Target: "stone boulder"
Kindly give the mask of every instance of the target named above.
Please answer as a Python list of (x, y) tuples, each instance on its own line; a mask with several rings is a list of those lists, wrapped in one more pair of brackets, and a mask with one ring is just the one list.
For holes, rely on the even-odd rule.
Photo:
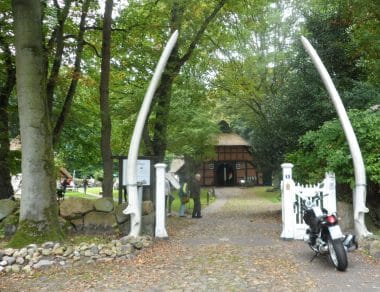
[(95, 199), (94, 206), (96, 211), (107, 212), (112, 212), (114, 208), (114, 206), (112, 198), (100, 198), (96, 200)]
[(59, 223), (61, 228), (64, 233), (69, 233), (75, 231), (75, 227), (71, 222), (70, 220), (67, 220), (62, 217), (59, 216), (58, 219)]
[(123, 202), (125, 203), (120, 204), (122, 205), (117, 205), (115, 208), (115, 212), (116, 222), (119, 224), (125, 223), (125, 222), (130, 220), (130, 215), (126, 215), (122, 212), (127, 208), (128, 204), (128, 203)]
[(82, 217), (84, 214), (88, 213), (94, 209), (94, 205), (93, 200), (82, 198), (73, 197), (65, 200), (60, 204), (60, 215), (65, 218), (68, 219), (76, 219)]
[(136, 237), (127, 235), (129, 236), (125, 236), (120, 239), (120, 243), (123, 245), (130, 245), (139, 250), (143, 248), (143, 247), (147, 247), (151, 245), (152, 243), (152, 237), (150, 236), (145, 235)]
[(71, 220), (71, 223), (74, 227), (75, 231), (83, 231), (84, 227), (84, 218), (77, 218), (79, 219), (75, 219)]
[(2, 227), (4, 231), (4, 235), (6, 236), (10, 236), (14, 234), (17, 230), (18, 225), (19, 215), (13, 214), (12, 214), (8, 216), (0, 223), (0, 227)]
[(143, 201), (142, 204), (142, 215), (148, 215), (152, 213), (153, 211), (154, 213), (154, 206), (152, 201)]
[(378, 259), (380, 259), (380, 240), (376, 240), (372, 242), (369, 247), (369, 253), (374, 257)]
[(155, 230), (155, 212), (150, 213), (150, 214), (142, 216), (141, 225), (141, 233), (145, 235), (147, 235), (154, 236)]
[(343, 233), (348, 232), (354, 230), (353, 207), (353, 205), (345, 202), (338, 201), (337, 204), (337, 212), (339, 219), (340, 217), (339, 224), (340, 226), (343, 232)]
[(94, 211), (85, 215), (84, 220), (84, 225), (83, 223), (84, 230), (89, 232), (100, 231), (110, 233), (114, 232), (114, 225), (116, 224), (115, 217), (113, 213), (107, 213)]
[(374, 211), (378, 219), (380, 220), (380, 204), (378, 205), (374, 208)]
[(119, 232), (123, 235), (128, 235), (130, 231), (130, 225), (131, 225), (130, 221), (126, 221), (126, 222), (118, 224), (118, 228)]
[(369, 209), (369, 214), (368, 212), (369, 219), (370, 217), (372, 221), (376, 226), (380, 226), (380, 204), (376, 204), (369, 202), (368, 201), (367, 205)]
[(17, 203), (15, 201), (8, 199), (2, 199), (4, 200), (0, 200), (0, 221), (6, 217), (13, 213), (13, 212), (16, 208), (17, 207)]

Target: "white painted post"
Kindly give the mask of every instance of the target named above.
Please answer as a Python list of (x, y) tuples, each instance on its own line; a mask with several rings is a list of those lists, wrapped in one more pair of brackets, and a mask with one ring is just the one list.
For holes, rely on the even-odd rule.
[(294, 165), (290, 163), (285, 163), (281, 165), (283, 170), (282, 191), (282, 224), (283, 224), (282, 228), (281, 238), (286, 239), (294, 239), (295, 222), (296, 224), (294, 209), (293, 211), (293, 206), (295, 199), (294, 195), (295, 191), (295, 184), (292, 178), (292, 169)]
[(166, 220), (165, 211), (165, 169), (167, 165), (163, 163), (157, 163), (159, 164), (155, 164), (156, 172), (156, 219), (155, 236), (161, 238), (168, 238), (168, 235), (165, 226), (165, 218)]
[(329, 173), (325, 173), (325, 178), (323, 182), (323, 193), (324, 195), (328, 195), (323, 198), (324, 206), (328, 211), (329, 213), (332, 212), (336, 212), (337, 210), (336, 197), (336, 191), (335, 174), (332, 172), (327, 172)]
[(353, 202), (354, 214), (355, 230), (358, 237), (367, 237), (372, 235), (372, 233), (368, 231), (365, 222), (365, 213), (368, 213), (369, 209), (365, 206), (366, 202), (366, 177), (365, 168), (360, 148), (355, 134), (341, 99), (327, 70), (313, 47), (307, 39), (302, 36), (301, 39), (305, 49), (311, 58), (321, 77), (333, 103), (336, 110), (348, 143), (353, 162), (355, 179), (355, 188), (353, 192)]
[(137, 160), (141, 138), (143, 130), (150, 108), (153, 97), (159, 83), (160, 79), (172, 50), (174, 48), (178, 35), (178, 31), (175, 31), (170, 38), (160, 58), (144, 98), (143, 103), (139, 112), (131, 140), (128, 156), (127, 169), (128, 207), (122, 212), (125, 214), (130, 214), (131, 220), (131, 228), (129, 236), (136, 237), (140, 235), (141, 227), (141, 204), (139, 204), (137, 185)]

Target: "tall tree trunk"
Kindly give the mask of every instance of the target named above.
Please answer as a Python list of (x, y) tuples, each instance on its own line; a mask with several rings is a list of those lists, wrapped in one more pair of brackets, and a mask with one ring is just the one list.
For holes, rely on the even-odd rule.
[(19, 227), (10, 244), (17, 247), (32, 243), (38, 243), (50, 240), (60, 240), (62, 235), (58, 221), (58, 215), (56, 195), (53, 155), (51, 126), (46, 94), (46, 77), (43, 47), (41, 9), (40, 0), (13, 0), (12, 5), (14, 18), (15, 32), (17, 90), (22, 148), (22, 168), (23, 178)]
[[(169, 114), (171, 98), (172, 87), (174, 78), (178, 75), (178, 72), (166, 70), (162, 75), (161, 82), (156, 92), (157, 101), (156, 112), (156, 121), (154, 125), (154, 133), (152, 146), (154, 155), (158, 158), (158, 161), (163, 161), (165, 154), (167, 146), (167, 127), (169, 118)], [(167, 65), (170, 69), (170, 58)]]
[(49, 77), (47, 81), (47, 98), (50, 114), (52, 114), (53, 108), (53, 98), (54, 92), (59, 75), (59, 71), (61, 66), (62, 61), (62, 57), (64, 49), (64, 26), (71, 6), (72, 0), (66, 0), (63, 9), (60, 8), (57, 0), (55, 0), (54, 4), (57, 10), (57, 22), (56, 29), (55, 27), (51, 40), (48, 42), (52, 44), (48, 48), (54, 44), (55, 44), (55, 52), (53, 60), (52, 68)]
[(0, 36), (0, 47), (3, 51), (5, 69), (6, 73), (6, 80), (4, 84), (0, 87), (0, 199), (6, 199), (12, 197), (13, 193), (13, 189), (11, 184), (11, 180), (9, 162), (9, 141), (8, 112), (8, 108), (9, 98), (14, 87), (15, 83), (15, 69), (10, 49), (3, 36)]
[[(196, 46), (199, 42), (211, 21), (212, 21), (223, 7), (228, 0), (220, 0), (208, 16), (204, 20), (204, 21), (194, 35), (188, 47), (184, 49), (185, 53), (182, 57), (179, 56), (178, 44), (173, 50), (167, 64), (166, 69), (163, 75), (155, 96), (155, 100), (157, 104), (153, 141), (153, 149), (154, 155), (158, 157), (161, 162), (163, 160), (167, 146), (167, 135), (168, 119), (170, 108), (172, 86), (175, 79), (182, 67), (189, 59), (193, 53)], [(179, 30), (182, 22), (183, 10), (181, 1), (174, 1), (171, 16), (171, 22), (170, 26), (172, 31)]]
[(111, 147), (111, 122), (109, 104), (109, 89), (110, 67), (110, 56), (111, 34), (112, 13), (113, 5), (113, 0), (107, 0), (106, 2), (103, 23), (102, 57), (101, 66), (100, 95), (101, 128), (101, 152), (103, 164), (103, 197), (112, 197), (113, 177), (113, 165)]
[(74, 66), (74, 70), (72, 74), (72, 79), (68, 90), (66, 94), (65, 100), (60, 114), (56, 122), (53, 132), (53, 145), (54, 147), (58, 144), (63, 127), (67, 117), (70, 111), (74, 96), (77, 86), (81, 72), (81, 64), (82, 56), (84, 45), (84, 36), (87, 16), (90, 4), (93, 0), (84, 0), (82, 6), (82, 11), (81, 18), (79, 26), (79, 30), (77, 38), (77, 43), (76, 56)]

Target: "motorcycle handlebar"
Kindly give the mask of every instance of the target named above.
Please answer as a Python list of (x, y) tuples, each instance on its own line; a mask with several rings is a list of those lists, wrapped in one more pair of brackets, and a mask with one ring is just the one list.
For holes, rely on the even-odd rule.
[[(301, 195), (303, 194), (296, 194), (302, 199), (304, 199), (301, 202), (301, 207), (304, 209), (311, 207), (306, 205), (308, 204), (305, 202), (309, 202), (314, 203), (322, 199), (320, 197), (317, 192), (315, 195), (316, 196), (311, 197), (307, 196), (308, 197)], [(296, 205), (298, 205), (298, 202), (293, 203)]]
[[(296, 194), (300, 197), (305, 201), (310, 201), (308, 200), (317, 201), (321, 199), (318, 193), (316, 193), (315, 196), (311, 197), (307, 196), (303, 196), (302, 194)], [(324, 196), (326, 196), (325, 194)]]

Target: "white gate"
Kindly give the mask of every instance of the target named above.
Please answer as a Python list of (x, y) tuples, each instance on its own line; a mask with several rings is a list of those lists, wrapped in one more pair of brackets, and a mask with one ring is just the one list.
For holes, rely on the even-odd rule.
[(282, 207), (282, 229), (281, 238), (286, 239), (303, 239), (307, 226), (303, 221), (303, 213), (301, 207), (303, 199), (298, 195), (300, 194), (304, 197), (314, 197), (314, 200), (317, 200), (317, 205), (327, 209), (330, 212), (336, 212), (336, 202), (335, 179), (334, 173), (326, 173), (325, 178), (322, 182), (315, 185), (306, 185), (306, 186), (295, 183), (292, 178), (292, 172), (293, 164), (285, 163), (281, 165), (283, 172), (283, 179), (281, 183)]

